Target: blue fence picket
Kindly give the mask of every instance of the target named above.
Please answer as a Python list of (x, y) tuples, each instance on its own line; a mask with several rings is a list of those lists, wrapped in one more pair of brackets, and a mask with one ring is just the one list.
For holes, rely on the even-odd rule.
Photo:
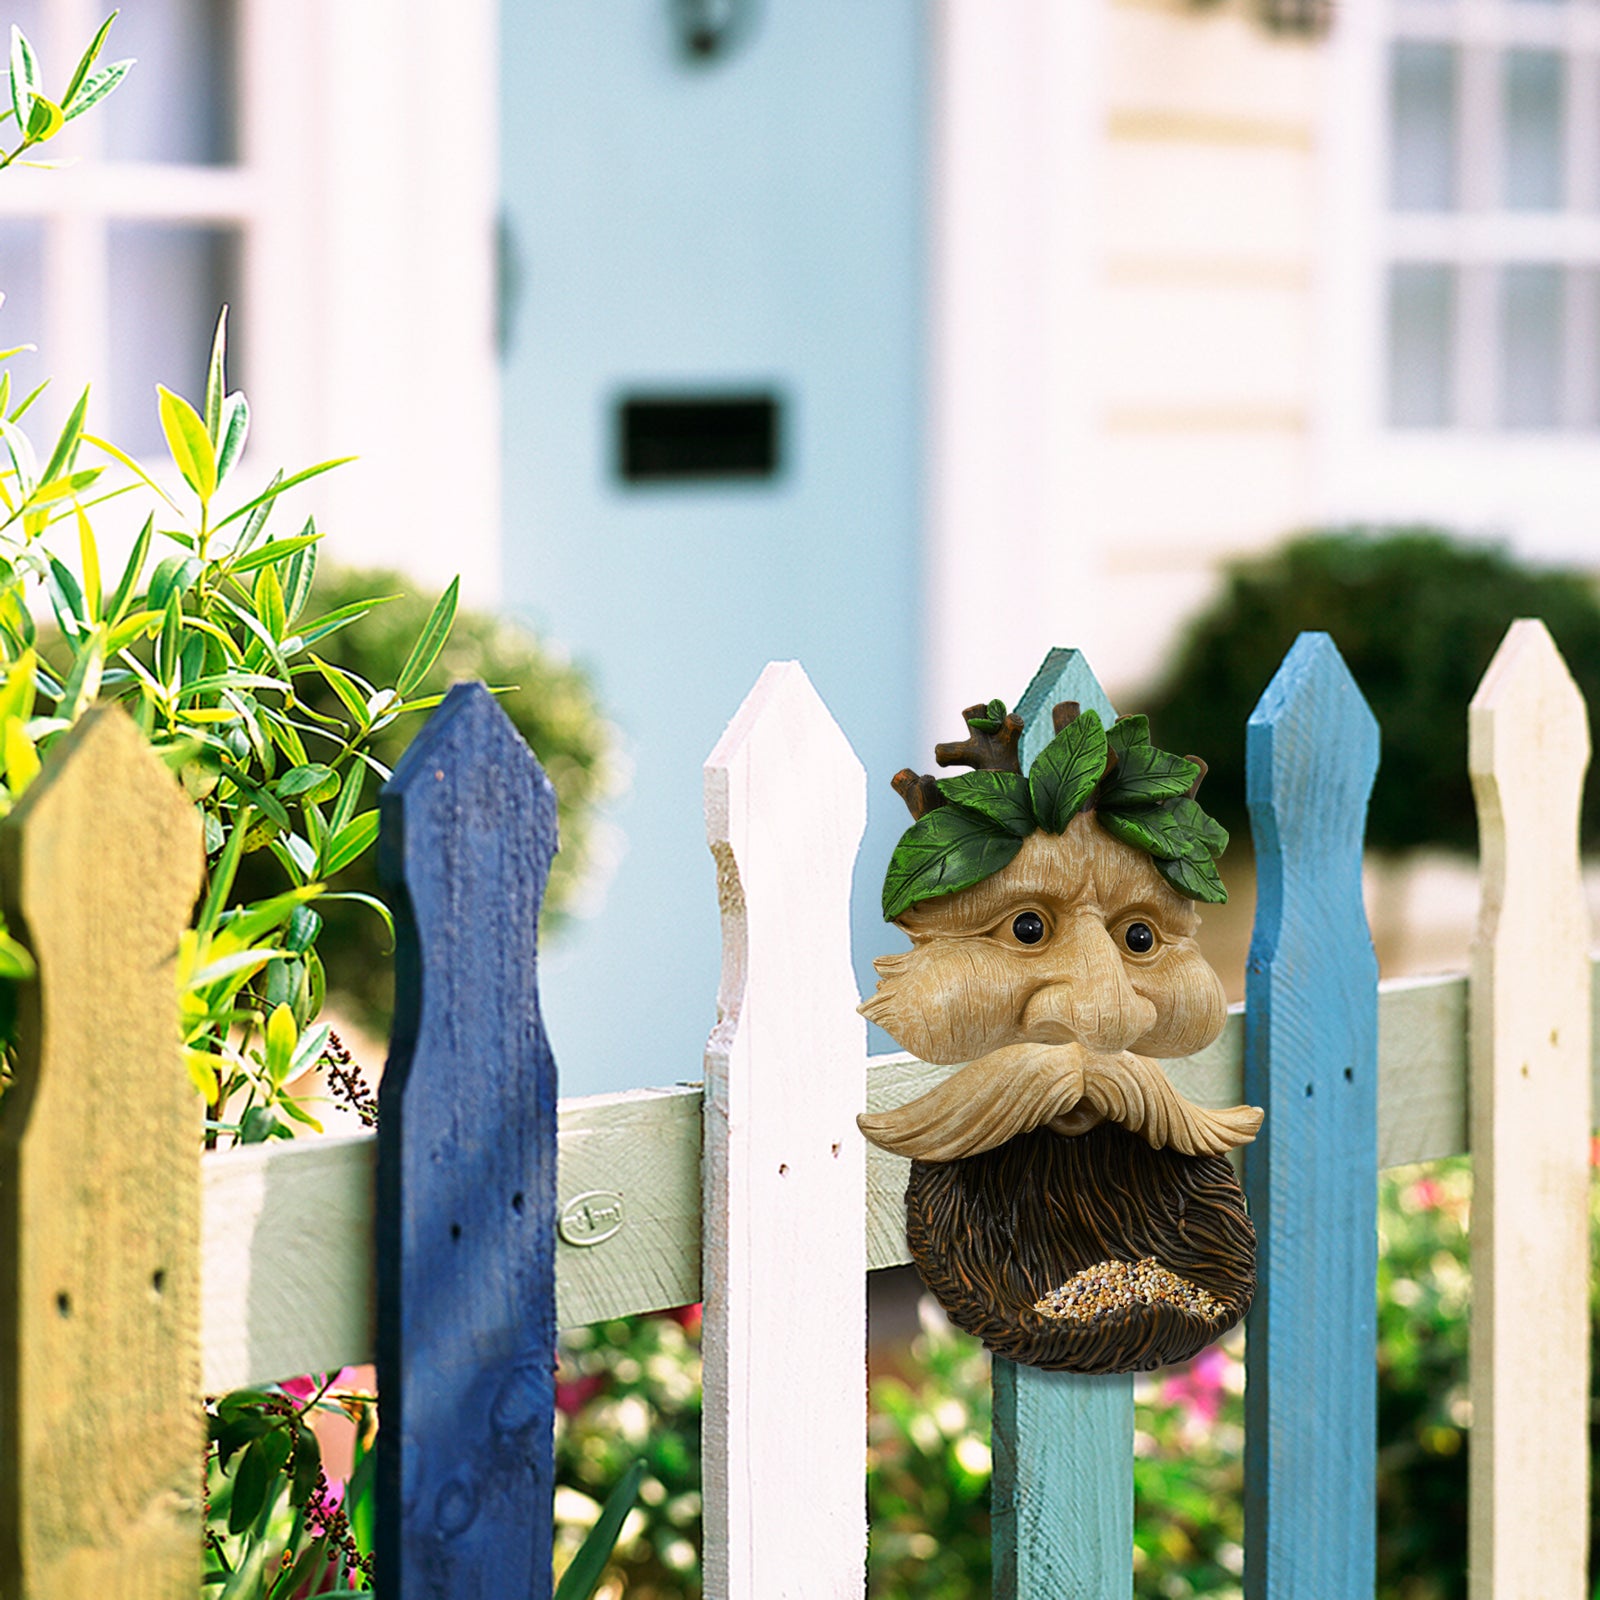
[(1258, 873), (1258, 906), (1247, 979), (1245, 1094), (1267, 1112), (1262, 1132), (1245, 1156), (1246, 1190), (1259, 1240), (1259, 1284), (1247, 1331), (1245, 1591), (1250, 1600), (1371, 1594), (1374, 1582), (1376, 1404), (1377, 968), (1361, 899), (1361, 856), (1367, 804), (1378, 761), (1378, 726), (1328, 635), (1301, 634), (1248, 724), (1247, 786)]
[(383, 1419), (378, 1448), (377, 1586), (389, 1600), (535, 1600), (550, 1593), (555, 1335), (556, 1071), (540, 1015), (536, 983), (537, 917), (556, 841), (555, 795), (533, 756), (484, 687), (456, 685), (407, 754), (381, 796), (380, 875), (397, 897), (396, 1025), (380, 1097), (377, 1224), (378, 1370)]
[[(992, 1539), (995, 1600), (1125, 1600), (1132, 1588), (1134, 1419), (1131, 1378), (1049, 1373), (997, 1359), (994, 1364)], [(1079, 651), (1059, 648), (1051, 651), (1015, 708), (1025, 723), (1022, 745), (1024, 769), (1053, 736), (1051, 710), (1059, 701), (1074, 700), (1110, 720), (1112, 705)]]

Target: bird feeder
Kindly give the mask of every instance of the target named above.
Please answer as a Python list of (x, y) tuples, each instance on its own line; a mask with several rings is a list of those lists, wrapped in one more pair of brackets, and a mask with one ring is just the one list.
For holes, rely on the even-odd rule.
[(1199, 1051), (1219, 1035), (1227, 1013), (1222, 984), (1197, 948), (1198, 904), (1227, 898), (1215, 864), (1228, 838), (1196, 800), (1205, 763), (1154, 748), (1144, 716), (1121, 717), (1110, 728), (1072, 701), (1054, 708), (1055, 737), (1023, 775), (1018, 752), (1023, 721), (997, 701), (966, 710), (967, 739), (935, 747), (936, 762), (973, 770), (943, 779), (902, 770), (892, 781), (914, 817), (888, 864), (883, 913), (911, 937), (912, 949), (876, 960), (880, 983), (861, 1011), (922, 1060), (960, 1068), (935, 1089), (902, 1107), (858, 1119), (868, 1139), (911, 1160), (906, 1236), (918, 1270), (954, 1322), (1012, 1361), (1080, 1373), (1122, 1373), (1185, 1360), (1233, 1326), (1248, 1310), (1255, 1284), (1255, 1234), (1226, 1153), (1253, 1139), (1263, 1116), (1257, 1108), (1205, 1109), (1181, 1094), (1159, 1063)]

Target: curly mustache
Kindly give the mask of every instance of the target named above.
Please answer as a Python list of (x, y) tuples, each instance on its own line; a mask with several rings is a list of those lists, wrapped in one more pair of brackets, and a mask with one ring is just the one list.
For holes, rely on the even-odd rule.
[(1217, 1111), (1198, 1106), (1179, 1091), (1155, 1061), (1129, 1052), (1101, 1053), (1077, 1043), (1049, 1044), (1027, 1042), (1004, 1046), (969, 1063), (934, 1089), (898, 1109), (857, 1116), (862, 1133), (881, 1148), (916, 1160), (942, 1162), (971, 1156), (997, 1147), (1017, 1135), (1043, 1127), (1067, 1137), (1083, 1133), (1103, 1122), (1112, 1122), (1144, 1138), (1155, 1149), (1168, 1148), (1188, 1156), (1217, 1156), (1253, 1140), (1264, 1117), (1261, 1109), (1245, 1105)]

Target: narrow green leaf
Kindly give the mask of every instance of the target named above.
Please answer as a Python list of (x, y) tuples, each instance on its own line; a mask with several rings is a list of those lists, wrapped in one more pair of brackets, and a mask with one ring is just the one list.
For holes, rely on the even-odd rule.
[(222, 853), (212, 867), (206, 895), (201, 912), (195, 924), (196, 930), (203, 935), (211, 933), (215, 928), (232, 889), (252, 815), (249, 805), (240, 809)]
[(131, 472), (149, 489), (157, 495), (170, 507), (181, 516), (181, 510), (162, 486), (135, 460), (125, 452), (102, 437), (85, 432), (82, 441), (107, 454)]
[(116, 62), (94, 72), (85, 80), (76, 96), (64, 110), (65, 120), (71, 120), (89, 109), (114, 91), (135, 63), (131, 57)]
[(153, 609), (164, 609), (169, 599), (174, 595), (181, 597), (187, 593), (203, 571), (203, 564), (195, 557), (174, 555), (163, 558), (154, 569), (146, 597), (146, 605)]
[[(32, 407), (49, 386), (49, 380), (45, 379), (36, 385), (8, 415), (11, 422), (19, 422)], [(21, 348), (32, 350), (37, 347), (30, 345)]]
[(901, 838), (892, 855), (885, 878), (882, 901), (884, 919), (892, 921), (916, 901), (964, 890), (1006, 866), (1022, 847), (1022, 840), (987, 818), (958, 806), (946, 806), (924, 815)]
[(286, 1428), (276, 1427), (254, 1440), (246, 1447), (235, 1475), (229, 1519), (229, 1532), (236, 1534), (244, 1533), (265, 1510), (288, 1458), (291, 1442), (290, 1436)]
[(70, 105), (103, 49), (110, 30), (119, 14), (119, 10), (113, 10), (100, 26), (89, 45), (80, 58), (69, 81), (63, 96), (63, 104)]
[(215, 453), (203, 421), (190, 403), (162, 385), (158, 385), (160, 423), (172, 458), (185, 480), (204, 504), (209, 502), (217, 487), (217, 466)]
[(983, 815), (1020, 839), (1032, 834), (1037, 825), (1033, 812), (1028, 781), (1018, 773), (979, 770), (938, 781), (938, 788), (947, 800)]
[(296, 766), (275, 783), (275, 792), (283, 799), (299, 797), (303, 804), (314, 804), (331, 799), (337, 794), (340, 781), (338, 775), (331, 767), (318, 763)]
[(120, 622), (132, 598), (149, 552), (153, 531), (153, 512), (147, 518), (130, 552), (119, 581), (106, 610), (107, 619), (114, 624)]
[(32, 495), (39, 481), (37, 460), (31, 442), (13, 419), (0, 419), (0, 435), (4, 438), (22, 499), (27, 499)]
[(360, 857), (377, 838), (379, 812), (371, 810), (355, 818), (330, 836), (317, 863), (317, 876), (331, 877)]
[(242, 556), (228, 559), (227, 569), (231, 574), (240, 575), (254, 571), (266, 565), (279, 562), (296, 551), (319, 541), (324, 536), (314, 533), (310, 535), (298, 535), (288, 539), (272, 541)]
[(329, 833), (335, 835), (351, 821), (364, 789), (366, 773), (363, 767), (355, 765), (344, 775), (342, 788), (336, 805), (329, 819), (328, 825)]
[(222, 432), (222, 410), (226, 392), (225, 383), (226, 331), (228, 308), (225, 303), (220, 309), (215, 327), (208, 365), (204, 406), (204, 425), (214, 451), (219, 450)]
[(291, 1008), (284, 1003), (274, 1008), (268, 1019), (265, 1032), (266, 1058), (265, 1062), (269, 1078), (275, 1087), (282, 1084), (287, 1074), (298, 1039), (298, 1031)]
[(49, 483), (68, 470), (80, 442), (90, 390), (86, 386), (61, 430), (42, 477), (42, 482)]
[(395, 687), (402, 700), (419, 686), (446, 643), (454, 620), (460, 583), (459, 577), (452, 580), (433, 608), (425, 625), (397, 678)]
[(258, 571), (253, 595), (256, 614), (274, 640), (282, 640), (287, 624), (284, 594), (274, 567), (268, 564)]
[(1108, 753), (1106, 734), (1098, 714), (1089, 709), (1055, 735), (1032, 765), (1028, 778), (1034, 813), (1040, 826), (1053, 833), (1062, 833), (1093, 792), (1105, 770)]
[(90, 620), (99, 620), (101, 607), (101, 575), (98, 548), (92, 526), (87, 516), (80, 507), (77, 512), (81, 565), (83, 573), (83, 586)]
[(248, 437), (250, 422), (250, 409), (244, 393), (235, 391), (224, 400), (222, 424), (222, 438), (219, 450), (217, 475), (219, 483), (225, 479), (242, 452)]
[(96, 623), (77, 652), (72, 669), (64, 685), (58, 713), (74, 723), (95, 699), (99, 691), (105, 658), (107, 629), (103, 623)]
[(312, 653), (310, 659), (355, 720), (359, 728), (364, 731), (368, 725), (365, 695), (349, 675), (339, 668)]
[(36, 58), (31, 46), (19, 27), (13, 24), (11, 28), (9, 68), (11, 107), (19, 130), (26, 132), (32, 108), (32, 96), (40, 80)]
[(183, 618), (181, 598), (175, 588), (168, 595), (157, 648), (156, 672), (164, 690), (170, 695), (175, 688), (183, 635)]
[(269, 503), (288, 490), (317, 476), (356, 459), (352, 456), (327, 461), (303, 470), (288, 477), (277, 479), (258, 495), (228, 515), (217, 525), (219, 529), (249, 515), (261, 506)]
[[(318, 558), (317, 545), (313, 542), (292, 554), (285, 565), (283, 583), (285, 615), (291, 624), (300, 614), (310, 596)], [(307, 527), (310, 534), (315, 534), (315, 524), (309, 521)]]
[(567, 1566), (553, 1600), (591, 1600), (602, 1579), (628, 1513), (633, 1507), (647, 1468), (646, 1460), (641, 1459), (634, 1462), (607, 1498), (599, 1516), (571, 1563)]
[(89, 626), (83, 593), (76, 578), (66, 566), (51, 555), (46, 585), (59, 626), (69, 638), (76, 638)]
[(1149, 746), (1134, 746), (1129, 748), (1102, 791), (1099, 803), (1115, 809), (1128, 809), (1182, 796), (1201, 777), (1201, 769), (1194, 762)]

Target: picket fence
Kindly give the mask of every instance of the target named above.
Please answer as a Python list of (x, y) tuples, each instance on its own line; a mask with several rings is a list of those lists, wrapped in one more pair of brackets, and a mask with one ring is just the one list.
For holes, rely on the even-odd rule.
[[(868, 1060), (849, 953), (848, 900), (866, 804), (862, 768), (797, 665), (767, 668), (706, 763), (706, 810), (725, 930), (721, 993), (700, 1083), (561, 1102), (538, 1012), (535, 929), (555, 834), (554, 798), (537, 765), (483, 689), (459, 685), (413, 746), (382, 799), (381, 867), (399, 897), (401, 1012), (381, 1093), (380, 1132), (199, 1154), (199, 1106), (175, 1060), (171, 961), (200, 876), (194, 813), (118, 713), (93, 712), (0, 832), (5, 909), (40, 961), (24, 1007), (18, 1079), (0, 1135), (0, 1595), (189, 1598), (197, 1584), (199, 1395), (377, 1358), (383, 1402), (379, 1580), (385, 1599), (507, 1600), (549, 1594), (554, 1330), (704, 1299), (705, 1593), (737, 1600), (861, 1596), (864, 1564), (864, 1285), (867, 1271), (904, 1262), (904, 1162), (864, 1146), (855, 1113), (904, 1101), (948, 1072), (902, 1055)], [(1593, 973), (1577, 863), (1576, 818), (1589, 741), (1583, 703), (1541, 623), (1509, 633), (1471, 707), (1471, 765), (1482, 818), (1484, 912), (1472, 975), (1379, 985), (1359, 894), (1362, 821), (1379, 751), (1377, 727), (1328, 638), (1301, 637), (1250, 719), (1248, 779), (1260, 889), (1246, 1000), (1214, 1047), (1170, 1068), (1185, 1093), (1208, 1106), (1254, 1101), (1268, 1116), (1244, 1169), (1260, 1243), (1260, 1292), (1248, 1323), (1246, 1593), (1254, 1600), (1350, 1600), (1374, 1589), (1376, 1183), (1378, 1168), (1473, 1150), (1471, 1577), (1473, 1600), (1581, 1600), (1587, 1539), (1587, 1230)], [(1132, 1588), (1132, 1380), (1049, 1375), (997, 1361), (994, 1372), (993, 1593), (1009, 1600), (1124, 1600)], [(1030, 760), (1060, 699), (1111, 710), (1079, 655), (1053, 651), (1020, 702)], [(694, 1063), (653, 1062), (644, 1018), (638, 1069), (691, 1078)]]

